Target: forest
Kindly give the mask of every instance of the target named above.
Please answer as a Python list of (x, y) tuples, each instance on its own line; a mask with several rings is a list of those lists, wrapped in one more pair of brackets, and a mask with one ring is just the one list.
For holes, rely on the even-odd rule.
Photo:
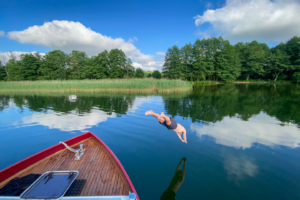
[(206, 39), (197, 39), (194, 44), (187, 44), (181, 48), (175, 45), (167, 50), (165, 57), (165, 62), (162, 69), (162, 73), (157, 70), (151, 73), (145, 72), (140, 68), (134, 69), (131, 59), (126, 57), (125, 53), (119, 49), (113, 49), (109, 51), (104, 51), (95, 56), (89, 57), (85, 52), (74, 50), (69, 54), (59, 50), (50, 51), (42, 57), (39, 53), (31, 54), (22, 54), (19, 60), (11, 53), (10, 60), (5, 63), (0, 61), (0, 80), (10, 81), (33, 80), (68, 80), (120, 78), (143, 78), (144, 76), (158, 78), (164, 77), (171, 79), (179, 79), (191, 81), (221, 81), (230, 82), (238, 80), (242, 80), (257, 79), (271, 81), (283, 80), (300, 81), (300, 37), (295, 36), (286, 42), (271, 48), (266, 44), (255, 41), (248, 43), (240, 42), (234, 45), (220, 37), (218, 38), (214, 37)]
[(207, 39), (197, 39), (194, 44), (187, 44), (181, 48), (175, 45), (167, 50), (165, 57), (165, 62), (163, 68), (163, 76), (174, 79), (197, 80), (204, 81), (208, 80), (213, 81), (224, 81), (228, 82), (238, 80), (260, 79), (276, 81), (279, 80), (291, 80), (300, 81), (300, 37), (295, 36), (285, 43), (281, 43), (273, 48), (269, 48), (267, 44), (254, 41), (247, 43), (240, 42), (232, 46), (229, 41), (225, 40), (221, 37), (218, 38), (214, 37)]
[[(144, 71), (140, 68), (134, 69), (131, 59), (126, 57), (125, 53), (119, 49), (113, 49), (110, 51), (103, 51), (96, 56), (88, 57), (86, 53), (82, 51), (78, 51), (74, 50), (69, 54), (59, 50), (50, 51), (44, 57), (37, 53), (31, 54), (22, 54), (19, 60), (11, 53), (9, 61), (6, 63), (0, 64), (0, 80), (14, 81), (29, 80), (70, 80), (91, 79), (124, 78), (144, 78)], [(150, 77), (161, 78), (161, 73), (157, 70), (147, 75)]]

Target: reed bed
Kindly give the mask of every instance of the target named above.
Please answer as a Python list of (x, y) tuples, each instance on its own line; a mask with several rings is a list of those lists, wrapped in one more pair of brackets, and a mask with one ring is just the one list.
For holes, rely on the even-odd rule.
[(64, 80), (42, 81), (28, 81), (6, 82), (0, 82), (0, 93), (14, 92), (41, 93), (67, 93), (90, 92), (94, 93), (101, 92), (112, 92), (135, 93), (169, 93), (176, 92), (187, 91), (192, 89), (192, 83), (180, 80), (167, 80), (145, 79), (105, 79), (103, 80)]

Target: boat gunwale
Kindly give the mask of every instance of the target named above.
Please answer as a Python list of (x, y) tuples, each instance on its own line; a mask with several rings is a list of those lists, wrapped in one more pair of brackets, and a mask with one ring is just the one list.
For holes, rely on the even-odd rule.
[[(0, 183), (4, 181), (15, 174), (23, 170), (41, 160), (55, 153), (64, 149), (66, 149), (64, 145), (60, 143), (57, 144), (39, 152), (24, 159), (0, 171)], [(138, 194), (137, 193), (125, 169), (119, 160), (110, 148), (98, 137), (91, 132), (89, 131), (85, 133), (67, 140), (64, 142), (68, 145), (71, 146), (83, 140), (87, 139), (91, 137), (97, 140), (108, 152), (111, 155), (118, 165), (126, 179), (129, 185), (132, 192), (136, 194), (137, 200), (139, 200)]]

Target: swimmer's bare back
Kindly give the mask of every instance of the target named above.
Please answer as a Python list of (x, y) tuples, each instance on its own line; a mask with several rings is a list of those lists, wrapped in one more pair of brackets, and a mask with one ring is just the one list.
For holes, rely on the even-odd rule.
[[(150, 111), (145, 112), (145, 115), (151, 115), (155, 117), (161, 124), (165, 126), (169, 129), (177, 133), (178, 138), (182, 141), (182, 142), (187, 143), (186, 134), (186, 130), (183, 126), (178, 123), (173, 119), (167, 116), (166, 116), (162, 111), (160, 115), (156, 113), (155, 114), (152, 110), (148, 110)], [(183, 140), (182, 138), (183, 135)]]

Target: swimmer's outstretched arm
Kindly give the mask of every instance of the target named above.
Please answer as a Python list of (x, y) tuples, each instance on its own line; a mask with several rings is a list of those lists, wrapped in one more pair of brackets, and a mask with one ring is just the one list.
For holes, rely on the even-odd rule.
[(163, 114), (165, 113), (163, 112), (162, 111), (160, 116), (164, 118), (166, 120), (166, 124), (169, 125), (171, 125), (171, 121), (170, 117), (169, 117)]

